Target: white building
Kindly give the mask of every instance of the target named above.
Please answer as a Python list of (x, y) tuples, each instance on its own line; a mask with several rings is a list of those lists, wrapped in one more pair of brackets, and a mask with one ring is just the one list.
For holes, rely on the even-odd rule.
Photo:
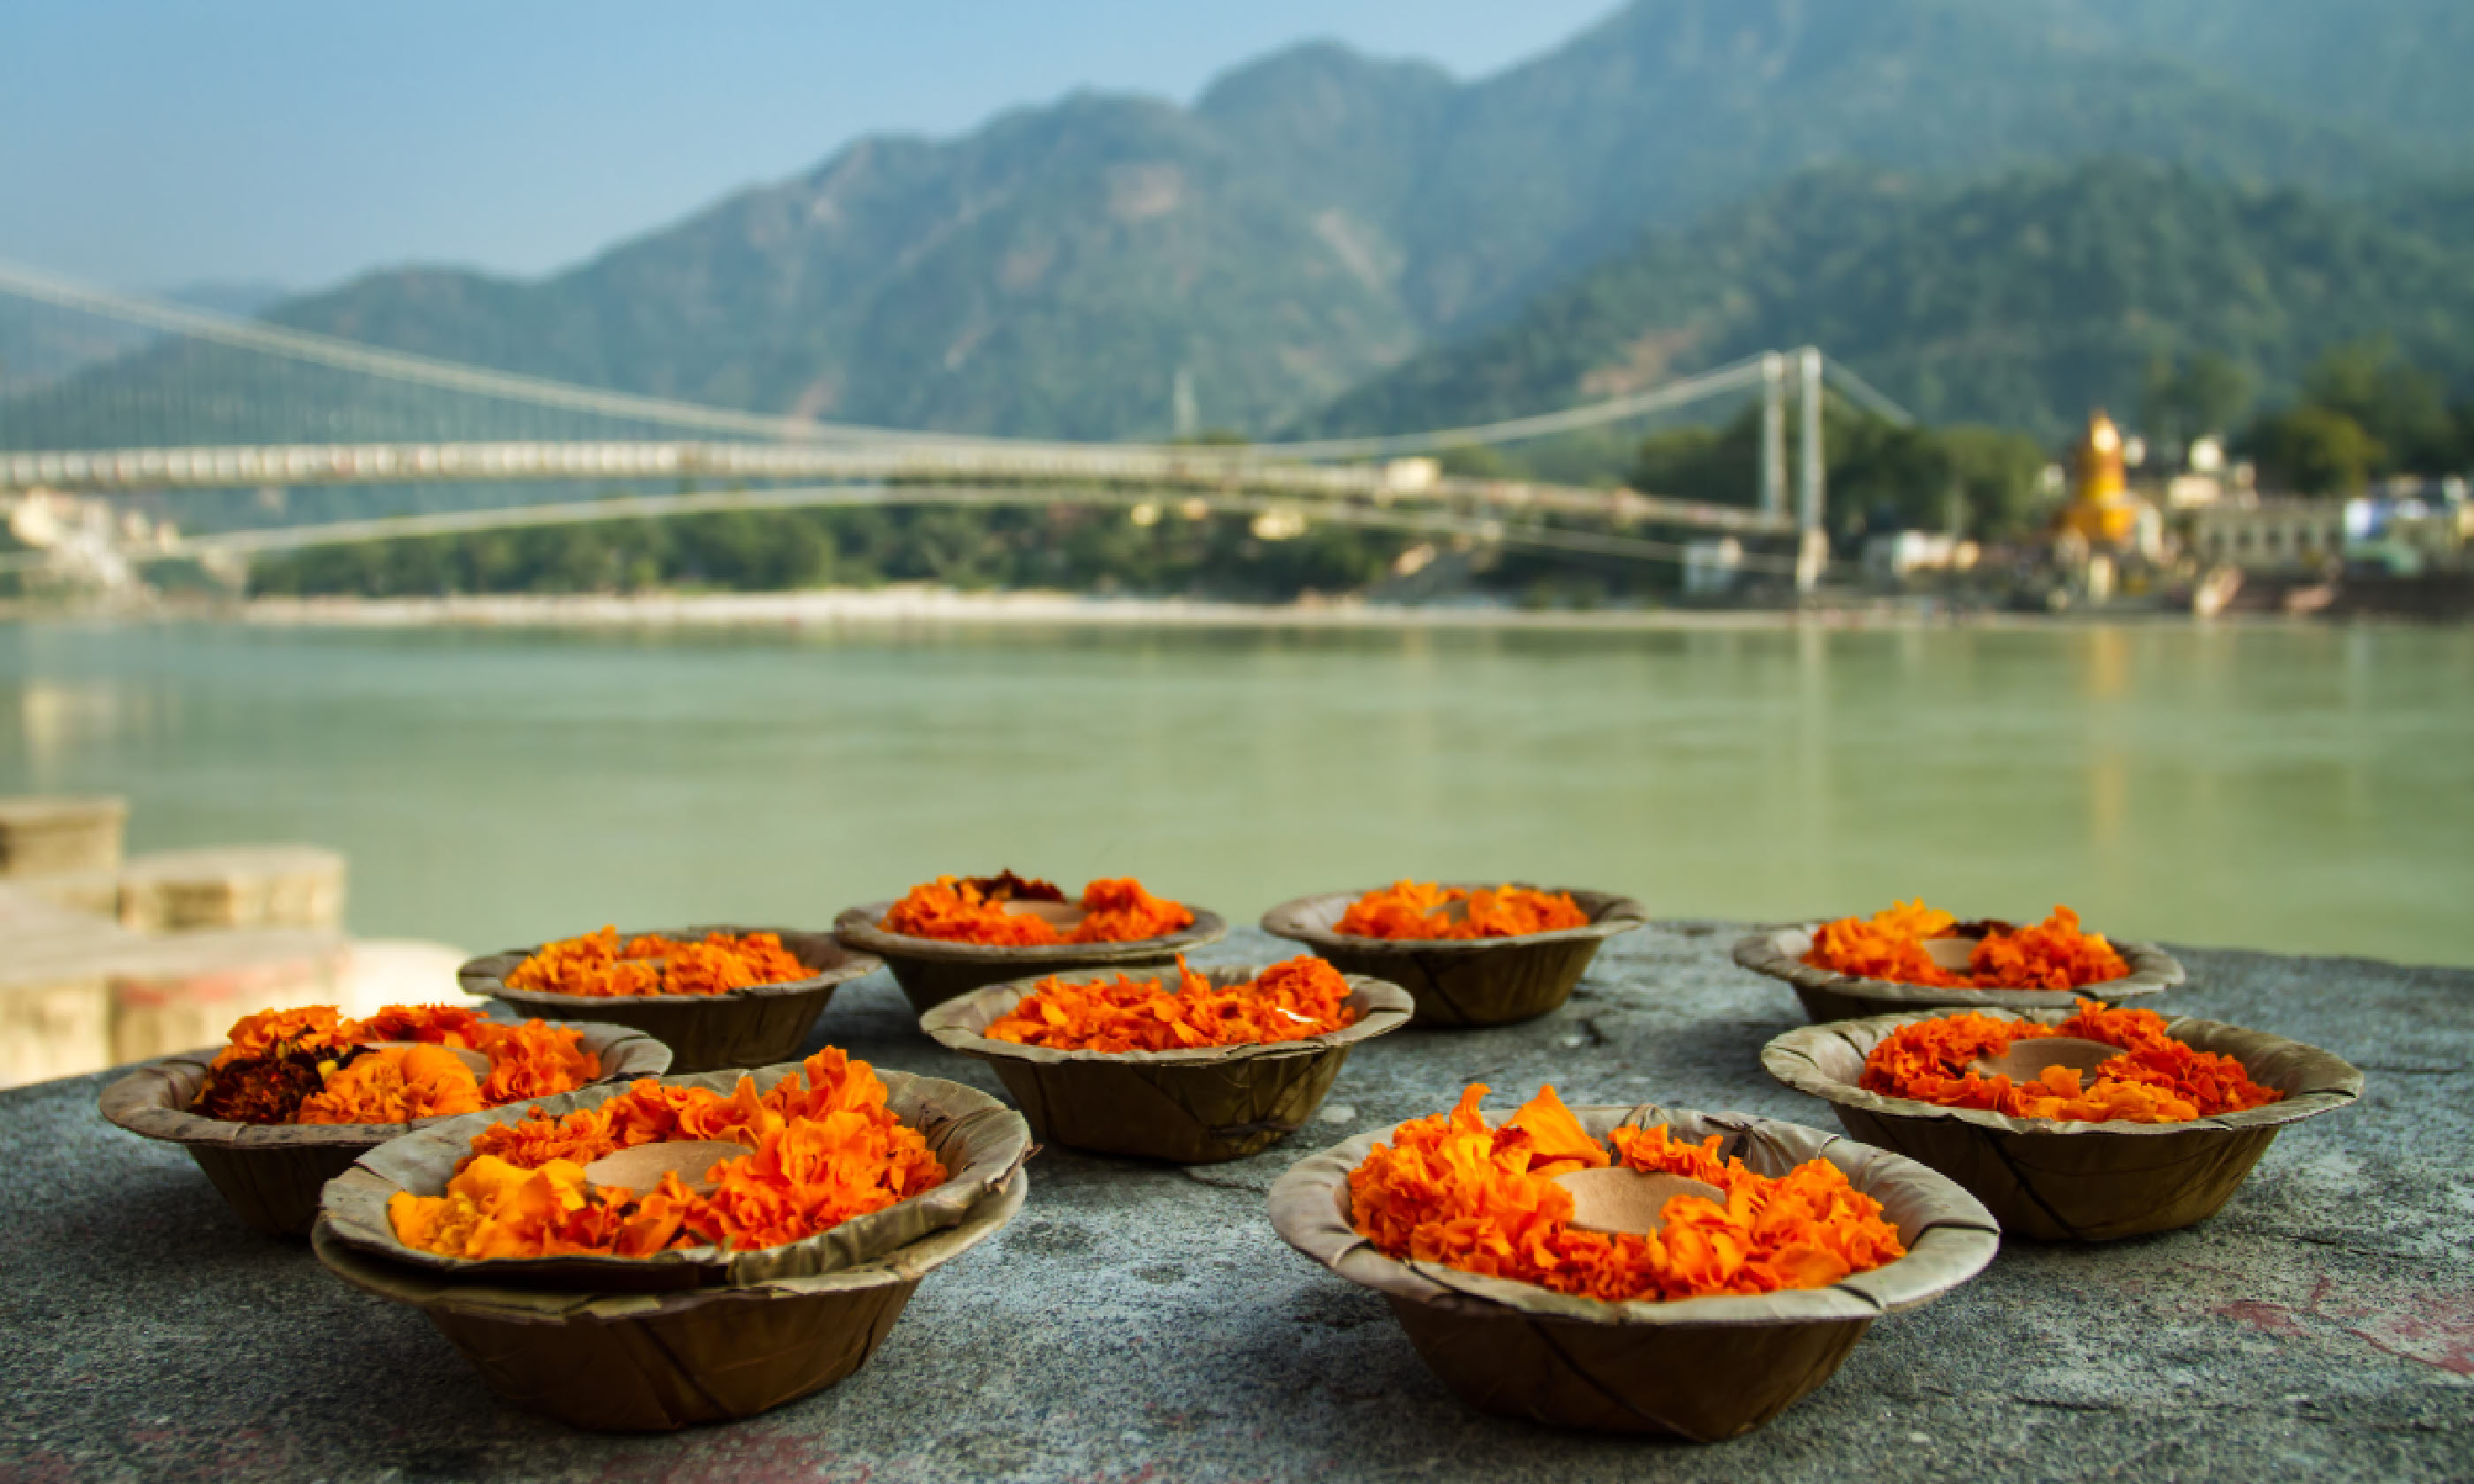
[(1733, 590), (1741, 574), (1744, 553), (1740, 541), (1731, 537), (1713, 540), (1704, 539), (1687, 542), (1684, 551), (1683, 590), (1687, 597), (1721, 597)]
[(2346, 502), (2321, 499), (2280, 498), (2243, 504), (2216, 503), (2192, 512), (2191, 551), (2202, 563), (2261, 572), (2313, 570), (2343, 560)]
[(2462, 500), (2432, 501), (2372, 496), (2348, 499), (2267, 498), (2250, 504), (2207, 506), (2192, 513), (2191, 549), (2201, 563), (2256, 572), (2311, 572), (2347, 562), (2376, 563), (2398, 575), (2462, 568), (2474, 539), (2474, 505)]
[(1945, 534), (1912, 530), (1878, 534), (1867, 539), (1862, 558), (1866, 575), (1878, 581), (1894, 582), (1919, 571), (1970, 570), (1976, 563), (1979, 553), (1976, 543)]

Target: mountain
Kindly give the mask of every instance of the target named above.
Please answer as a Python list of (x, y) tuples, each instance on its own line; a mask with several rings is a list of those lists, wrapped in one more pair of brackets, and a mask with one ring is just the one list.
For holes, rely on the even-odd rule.
[(2215, 175), (2333, 185), (2392, 179), (2402, 169), (2382, 144), (2178, 66), (2079, 45), (1986, 0), (1639, 0), (1550, 54), (1466, 85), (1424, 64), (1374, 61), (1329, 44), (1298, 47), (1227, 74), (1191, 108), (1090, 94), (1007, 114), (959, 140), (863, 139), (802, 178), (741, 194), (570, 272), (532, 284), (433, 270), (378, 275), (279, 312), (281, 322), (497, 366), (721, 404), (894, 425), (1077, 437), (1153, 436), (1168, 430), (1172, 378), (1189, 369), (1207, 422), (1259, 429), (1310, 409), (1441, 333), (1484, 321), (1655, 224), (1673, 224), (1818, 161), (1841, 157), (1939, 172), (2117, 150), (2183, 162)]
[(1845, 169), (1817, 171), (1682, 231), (1657, 231), (1490, 331), (1429, 350), (1338, 401), (1298, 430), (1318, 434), (1460, 424), (1538, 412), (1619, 393), (1770, 347), (1818, 344), (1928, 421), (1993, 421), (2058, 439), (2098, 403), (2133, 412), (2151, 358), (2216, 352), (2250, 369), (2263, 392), (2285, 391), (2330, 346), (2386, 336), (2406, 360), (2474, 387), (2474, 243), (2367, 204), (2294, 189), (2244, 186), (2174, 166), (2115, 158), (2070, 167), (2033, 167), (1960, 187), (1924, 183), (1904, 175)]
[(1449, 326), (1510, 306), (1551, 280), (1618, 247), (1645, 225), (1676, 225), (1817, 163), (1842, 160), (1933, 172), (1974, 172), (2025, 161), (2120, 153), (2190, 164), (2215, 174), (2341, 187), (2398, 173), (2387, 149), (2360, 133), (2293, 116), (2277, 102), (2172, 64), (2088, 45), (2004, 0), (1638, 0), (1548, 55), (1471, 86), (1448, 117), (1405, 230), (1411, 299), (1429, 325)]
[[(277, 322), (458, 360), (727, 406), (886, 425), (1082, 438), (1157, 437), (1171, 430), (1172, 384), (1188, 372), (1205, 423), (1257, 432), (1305, 415), (1441, 337), (1469, 335), (1655, 227), (1675, 227), (1817, 165), (1835, 162), (1959, 177), (2110, 152), (2173, 162), (2209, 179), (2365, 193), (2409, 181), (2413, 159), (2363, 126), (2310, 116), (2227, 77), (2122, 48), (2083, 0), (1636, 0), (1556, 49), (1493, 76), (1461, 84), (1426, 63), (1372, 60), (1327, 42), (1296, 47), (1232, 70), (1187, 108), (1152, 100), (1086, 94), (1005, 114), (959, 139), (863, 138), (798, 178), (742, 192), (569, 271), (529, 282), (429, 266), (379, 273), (271, 311)], [(184, 395), (176, 382), (204, 372), (164, 363), (141, 369), (162, 387), (154, 404), (202, 417), (235, 400)], [(219, 436), (204, 426), (166, 430), (167, 440)]]
[(2474, 7), (2458, 0), (2055, 0), (2054, 15), (2093, 42), (2167, 57), (2279, 98), (2297, 110), (2376, 129), (2447, 164), (2474, 162), (2474, 131), (2469, 131), (2462, 99), (2466, 74), (2474, 68)]

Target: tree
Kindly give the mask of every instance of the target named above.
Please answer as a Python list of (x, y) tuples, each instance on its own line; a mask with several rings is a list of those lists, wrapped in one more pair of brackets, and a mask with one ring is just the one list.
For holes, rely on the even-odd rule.
[(2259, 419), (2246, 435), (2243, 445), (2269, 485), (2307, 494), (2345, 494), (2359, 491), (2387, 458), (2386, 450), (2352, 416), (2330, 407), (2306, 401)]
[(2323, 355), (2304, 380), (2304, 399), (2351, 418), (2384, 451), (2372, 472), (2438, 472), (2456, 464), (2458, 436), (2439, 379), (2399, 359), (2392, 344), (2382, 338), (2339, 346)]
[(2199, 438), (2222, 435), (2233, 429), (2252, 399), (2252, 375), (2244, 366), (2219, 353), (2201, 352), (2179, 366), (2170, 354), (2151, 358), (2146, 373), (2141, 405), (2142, 427), (2151, 440), (2175, 457)]

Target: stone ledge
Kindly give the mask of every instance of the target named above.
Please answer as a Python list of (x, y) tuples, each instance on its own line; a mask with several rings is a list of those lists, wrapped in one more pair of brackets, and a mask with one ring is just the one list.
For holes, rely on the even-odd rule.
[[(1425, 1478), (1476, 1481), (2088, 1478), (2460, 1478), (2474, 1437), (2474, 1233), (2461, 1174), (2474, 1106), (2474, 971), (2177, 948), (2192, 975), (2165, 1008), (2274, 1029), (2343, 1054), (2370, 1075), (2360, 1106), (2285, 1133), (2233, 1205), (2197, 1229), (2093, 1249), (2012, 1245), (1984, 1277), (1930, 1308), (1878, 1323), (1831, 1382), (1749, 1439), (1705, 1449), (1549, 1431), (1468, 1412), (1426, 1372), (1381, 1303), (1296, 1257), (1270, 1230), (1261, 1190), (1307, 1151), (1450, 1103), (1467, 1078), (1490, 1082), (1498, 1113), (1546, 1080), (1574, 1102), (1661, 1101), (1832, 1126), (1828, 1110), (1769, 1081), (1756, 1060), (1763, 1041), (1801, 1019), (1790, 992), (1727, 962), (1735, 925), (1668, 922), (1616, 941), (1566, 1008), (1529, 1024), (1484, 1031), (1402, 1031), (1358, 1050), (1319, 1120), (1266, 1156), (1192, 1172), (1049, 1152), (1034, 1161), (1031, 1206), (1002, 1236), (924, 1285), (878, 1356), (842, 1385), (747, 1424), (660, 1438), (589, 1436), (499, 1405), (420, 1317), (346, 1290), (297, 1246), (245, 1232), (179, 1152), (119, 1134), (93, 1112), (100, 1077), (0, 1092), (13, 1174), (0, 1200), (20, 1254), (0, 1362), (0, 1474), (115, 1480), (226, 1471), (265, 1477), (1074, 1479)], [(884, 975), (843, 990), (819, 1035), (885, 1065), (998, 1088), (988, 1070), (929, 1043)], [(1244, 929), (1199, 957), (1230, 964), (1277, 957), (1281, 946)]]

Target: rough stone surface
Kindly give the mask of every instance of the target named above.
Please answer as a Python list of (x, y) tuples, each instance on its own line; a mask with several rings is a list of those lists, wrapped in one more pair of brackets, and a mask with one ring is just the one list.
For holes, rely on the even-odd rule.
[[(1263, 1197), (1273, 1176), (1309, 1149), (1446, 1106), (1468, 1078), (1491, 1084), (1497, 1113), (1548, 1080), (1569, 1100), (1740, 1110), (1834, 1128), (1828, 1110), (1768, 1081), (1757, 1050), (1801, 1017), (1787, 988), (1729, 965), (1732, 925), (1670, 922), (1616, 941), (1564, 1010), (1524, 1025), (1482, 1031), (1400, 1031), (1357, 1050), (1322, 1115), (1287, 1143), (1246, 1161), (1183, 1171), (1051, 1151), (1034, 1160), (1031, 1205), (1005, 1234), (931, 1279), (867, 1368), (828, 1392), (737, 1425), (651, 1438), (585, 1435), (499, 1404), (418, 1315), (347, 1290), (295, 1243), (255, 1235), (230, 1216), (182, 1153), (109, 1128), (93, 1111), (101, 1077), (0, 1092), (10, 1168), (0, 1206), (17, 1252), (0, 1299), (0, 1481), (235, 1474), (279, 1478), (838, 1479), (1174, 1479), (1770, 1480), (2462, 1478), (2474, 1472), (2474, 1189), (2465, 1179), (2474, 1100), (2474, 971), (2179, 949), (2193, 979), (2165, 1008), (2270, 1028), (2344, 1054), (2369, 1075), (2362, 1104), (2285, 1132), (2234, 1203), (2200, 1228), (2097, 1248), (2010, 1246), (1986, 1275), (1930, 1308), (1878, 1323), (1831, 1382), (1760, 1432), (1711, 1448), (1557, 1432), (1468, 1412), (1430, 1377), (1382, 1304), (1290, 1254), (1270, 1230)], [(817, 1034), (883, 1065), (998, 1087), (989, 1071), (929, 1043), (882, 974), (837, 995)], [(1281, 948), (1248, 930), (1203, 954), (1210, 962), (1266, 961)]]

